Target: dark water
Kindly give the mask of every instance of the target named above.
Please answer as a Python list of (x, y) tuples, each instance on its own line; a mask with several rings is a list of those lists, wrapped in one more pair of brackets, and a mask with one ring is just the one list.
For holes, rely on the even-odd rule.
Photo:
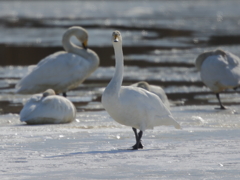
[[(63, 32), (70, 26), (81, 26), (87, 29), (89, 33), (89, 47), (95, 51), (100, 57), (100, 67), (79, 87), (69, 92), (69, 98), (77, 107), (78, 111), (93, 111), (102, 110), (100, 102), (102, 91), (112, 77), (114, 69), (113, 49), (111, 43), (111, 32), (116, 29), (122, 32), (123, 40), (123, 47), (125, 62), (125, 68), (124, 85), (129, 85), (138, 81), (144, 80), (151, 84), (163, 86), (172, 104), (180, 105), (218, 104), (214, 94), (201, 82), (200, 77), (194, 66), (195, 57), (204, 51), (219, 48), (230, 51), (240, 57), (240, 35), (239, 31), (240, 25), (240, 1), (234, 0), (227, 1), (181, 0), (173, 0), (171, 1), (54, 1), (0, 1), (0, 108), (2, 113), (19, 113), (24, 103), (31, 95), (19, 95), (14, 93), (14, 87), (18, 80), (27, 73), (28, 65), (34, 65), (49, 54), (62, 50), (61, 39)], [(239, 91), (228, 91), (221, 94), (224, 105), (240, 104)], [(74, 38), (73, 42), (78, 43)]]

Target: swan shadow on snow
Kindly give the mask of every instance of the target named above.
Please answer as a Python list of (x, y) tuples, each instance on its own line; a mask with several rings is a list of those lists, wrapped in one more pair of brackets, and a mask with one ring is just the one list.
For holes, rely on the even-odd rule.
[(175, 111), (173, 110), (172, 112), (177, 112), (192, 113), (190, 114), (195, 113), (211, 114), (215, 113), (213, 114), (217, 113), (222, 114), (239, 114), (240, 112), (239, 110), (234, 107), (227, 107), (227, 108), (223, 110), (219, 108), (220, 109), (216, 108), (210, 108), (202, 109), (198, 108), (194, 109), (187, 109), (187, 108), (183, 110), (175, 110)]
[(46, 156), (46, 158), (50, 158), (65, 157), (78, 155), (91, 154), (93, 155), (98, 154), (113, 154), (122, 153), (137, 152), (146, 151), (157, 150), (161, 150), (159, 149), (143, 149), (139, 150), (135, 151), (137, 150), (127, 149), (113, 149), (115, 150), (103, 151), (92, 151), (80, 152), (68, 153), (60, 155), (52, 156)]

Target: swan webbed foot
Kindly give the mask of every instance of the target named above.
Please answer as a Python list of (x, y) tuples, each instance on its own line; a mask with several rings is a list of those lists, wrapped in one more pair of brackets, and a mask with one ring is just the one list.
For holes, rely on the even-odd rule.
[(140, 130), (138, 134), (137, 131), (137, 129), (133, 127), (132, 128), (132, 129), (134, 132), (136, 140), (136, 144), (133, 146), (132, 147), (133, 149), (132, 150), (144, 149), (143, 148), (143, 144), (142, 146), (141, 140), (143, 132)]
[(132, 150), (144, 149), (142, 148), (145, 146), (143, 146), (141, 142), (140, 142), (137, 148), (137, 143), (133, 146), (132, 147), (133, 149)]
[(216, 96), (219, 102), (220, 108), (214, 108), (217, 109), (226, 110), (227, 108), (223, 106), (223, 105), (220, 99), (219, 93), (216, 93)]
[(219, 107), (221, 108), (216, 108), (214, 109), (223, 110), (227, 110), (229, 108), (226, 108), (226, 107), (222, 105), (222, 106)]
[(228, 109), (226, 107), (222, 105), (220, 108), (220, 109), (224, 110)]

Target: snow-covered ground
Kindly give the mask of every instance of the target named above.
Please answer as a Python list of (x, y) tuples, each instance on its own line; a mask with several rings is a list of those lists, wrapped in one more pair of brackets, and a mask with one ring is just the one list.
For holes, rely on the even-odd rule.
[(10, 179), (59, 179), (159, 179), (210, 179), (214, 180), (219, 179), (240, 179), (240, 106), (229, 106), (227, 110), (215, 110), (213, 106), (182, 106), (170, 108), (176, 120), (182, 125), (182, 130), (177, 130), (172, 127), (157, 127), (152, 130), (144, 131), (143, 138), (144, 149), (137, 151), (127, 150), (135, 141), (134, 135), (130, 127), (123, 126), (113, 121), (105, 111), (87, 112), (78, 112), (76, 121), (70, 124), (29, 126), (19, 121), (19, 115), (15, 114), (6, 114), (0, 116), (1, 128), (0, 135), (1, 139), (0, 148), (0, 174), (1, 180)]

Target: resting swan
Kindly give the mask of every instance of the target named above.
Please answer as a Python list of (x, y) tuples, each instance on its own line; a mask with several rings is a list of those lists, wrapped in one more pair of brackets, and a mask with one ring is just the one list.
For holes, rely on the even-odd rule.
[(155, 94), (159, 97), (167, 108), (170, 108), (170, 104), (169, 103), (168, 98), (164, 91), (160, 86), (150, 85), (146, 82), (145, 81), (141, 81), (139, 82), (138, 82), (134, 84), (133, 84), (130, 86), (138, 87), (142, 88)]
[[(114, 31), (112, 35), (112, 41), (114, 49), (116, 62), (116, 67), (114, 75), (110, 82), (105, 89), (102, 96), (102, 102), (103, 106), (113, 119), (119, 123), (128, 126), (132, 127), (135, 135), (136, 140), (136, 144), (132, 148), (136, 150), (143, 147), (141, 140), (143, 132), (147, 129), (151, 129), (155, 126), (172, 125), (179, 129), (180, 125), (176, 122), (168, 109), (167, 109), (158, 96), (144, 89), (136, 87), (130, 86), (122, 86), (123, 76), (123, 67), (124, 69), (123, 60), (122, 43), (122, 39), (121, 35), (119, 31)], [(136, 129), (140, 130), (138, 134)]]
[(76, 114), (76, 110), (74, 105), (68, 99), (61, 96), (55, 95), (55, 93), (52, 89), (48, 89), (48, 90), (44, 92), (42, 96), (38, 95), (34, 95), (24, 106), (20, 113), (20, 121), (25, 122), (28, 124), (50, 124), (67, 123), (71, 122), (75, 120)]
[(240, 86), (240, 59), (232, 53), (219, 49), (217, 50), (205, 52), (199, 55), (195, 61), (195, 65), (198, 71), (200, 71), (201, 78), (204, 84), (207, 86), (215, 93), (220, 105), (221, 110), (222, 109), (226, 109), (221, 102), (219, 95), (220, 92), (226, 89), (234, 89)]
[[(96, 70), (99, 65), (99, 58), (97, 54), (93, 51), (87, 48), (88, 34), (86, 30), (81, 27), (74, 26), (68, 29), (64, 34), (62, 40), (63, 47), (66, 51), (60, 51), (48, 56), (40, 61), (32, 71), (20, 80), (16, 86), (17, 90), (17, 93), (24, 94), (30, 94), (39, 93), (43, 92), (49, 88), (54, 90), (57, 94), (62, 93), (65, 97), (67, 91), (76, 87), (80, 85), (90, 74)], [(82, 41), (83, 48), (79, 47), (71, 42), (70, 39), (74, 35), (81, 43)]]

